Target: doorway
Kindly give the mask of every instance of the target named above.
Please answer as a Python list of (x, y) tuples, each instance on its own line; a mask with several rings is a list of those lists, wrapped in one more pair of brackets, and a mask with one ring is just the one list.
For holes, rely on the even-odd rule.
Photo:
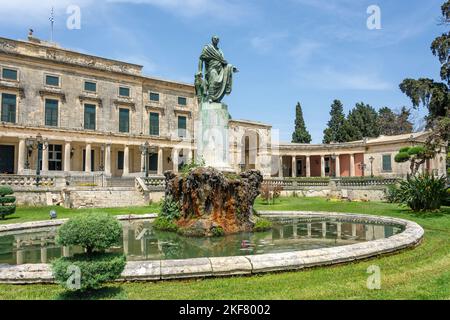
[(13, 174), (14, 172), (14, 163), (15, 147), (13, 146), (5, 145), (1, 145), (0, 148), (0, 174)]

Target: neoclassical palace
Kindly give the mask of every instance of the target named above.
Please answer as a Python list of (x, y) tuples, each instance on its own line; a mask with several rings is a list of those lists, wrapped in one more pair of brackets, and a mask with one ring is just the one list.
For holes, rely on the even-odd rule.
[[(195, 126), (199, 113), (194, 85), (149, 77), (142, 74), (142, 66), (84, 54), (67, 50), (30, 36), (26, 42), (0, 38), (0, 84), (1, 106), (0, 143), (0, 174), (35, 175), (38, 168), (42, 175), (50, 176), (91, 175), (98, 173), (113, 177), (137, 177), (148, 171), (149, 175), (161, 176), (165, 170), (179, 170), (180, 166), (197, 156)], [(364, 140), (341, 144), (319, 145), (292, 144), (273, 141), (271, 125), (245, 120), (231, 120), (229, 124), (230, 164), (236, 171), (253, 168), (261, 170), (266, 177), (321, 177), (376, 176), (391, 177), (406, 176), (410, 164), (397, 164), (393, 159), (399, 148), (423, 142), (427, 136), (426, 132)], [(429, 162), (422, 168), (441, 175), (445, 174), (445, 153), (443, 152)]]

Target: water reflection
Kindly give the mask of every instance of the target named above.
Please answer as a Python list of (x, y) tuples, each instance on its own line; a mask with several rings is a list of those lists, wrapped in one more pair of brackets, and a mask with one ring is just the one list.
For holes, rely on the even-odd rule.
[[(110, 250), (116, 252), (124, 252), (129, 260), (146, 260), (179, 259), (203, 257), (250, 255), (314, 249), (327, 247), (340, 246), (390, 237), (402, 231), (399, 227), (382, 225), (364, 224), (309, 218), (274, 218), (274, 227), (271, 231), (260, 233), (243, 233), (217, 238), (190, 238), (171, 233), (155, 231), (152, 227), (151, 222), (145, 221), (123, 222), (123, 237), (122, 246)], [(56, 228), (46, 228), (33, 232), (21, 232), (0, 237), (0, 264), (49, 263), (52, 259), (62, 256), (70, 256), (77, 253), (81, 253), (82, 249), (78, 247), (61, 247), (55, 244)]]

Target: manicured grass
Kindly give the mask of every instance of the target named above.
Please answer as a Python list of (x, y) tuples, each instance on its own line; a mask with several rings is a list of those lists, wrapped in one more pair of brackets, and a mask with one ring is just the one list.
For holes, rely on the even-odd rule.
[(144, 207), (115, 208), (89, 209), (67, 209), (59, 206), (45, 207), (18, 207), (15, 214), (8, 216), (6, 216), (4, 220), (0, 220), (0, 224), (10, 224), (31, 221), (50, 220), (49, 213), (52, 210), (56, 210), (58, 219), (69, 218), (81, 214), (87, 214), (95, 212), (104, 212), (113, 215), (142, 214), (157, 213), (161, 210), (159, 204), (154, 204)]
[[(83, 295), (66, 294), (61, 288), (55, 285), (38, 285), (22, 286), (0, 285), (0, 299), (173, 299), (450, 299), (450, 207), (443, 208), (441, 213), (416, 214), (392, 204), (382, 203), (363, 203), (329, 202), (323, 199), (309, 198), (283, 198), (270, 207), (258, 200), (256, 210), (294, 210), (348, 212), (390, 216), (413, 220), (423, 226), (426, 232), (424, 241), (419, 247), (396, 254), (350, 264), (292, 272), (259, 275), (250, 277), (240, 277), (148, 283), (135, 283), (111, 284), (101, 290)], [(378, 265), (381, 270), (382, 290), (369, 290), (366, 286), (368, 275), (367, 268), (372, 265)], [(17, 214), (21, 216), (23, 211), (19, 210)]]

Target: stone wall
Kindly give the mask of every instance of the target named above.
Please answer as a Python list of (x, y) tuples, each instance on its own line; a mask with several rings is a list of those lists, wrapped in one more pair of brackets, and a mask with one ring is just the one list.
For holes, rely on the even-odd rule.
[(90, 188), (84, 189), (78, 188), (76, 189), (68, 189), (64, 190), (64, 206), (68, 208), (73, 208), (77, 209), (84, 208), (95, 208), (118, 207), (123, 207), (144, 206), (149, 204), (144, 200), (144, 195), (140, 194), (135, 188)]

